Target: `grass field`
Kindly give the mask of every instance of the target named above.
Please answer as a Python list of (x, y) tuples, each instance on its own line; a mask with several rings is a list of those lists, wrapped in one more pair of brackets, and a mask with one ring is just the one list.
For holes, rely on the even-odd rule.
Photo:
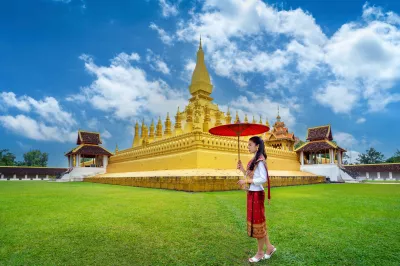
[(361, 182), (368, 183), (400, 183), (400, 180), (364, 180)]
[[(39, 181), (0, 182), (0, 265), (247, 265), (247, 258), (256, 252), (255, 240), (247, 237), (245, 219), (245, 191), (202, 193), (193, 193), (87, 183), (55, 183)], [(272, 205), (266, 207), (270, 239), (277, 248), (277, 253), (267, 262), (261, 262), (257, 265), (400, 265), (400, 185), (360, 184), (321, 184), (317, 185), (272, 188)]]

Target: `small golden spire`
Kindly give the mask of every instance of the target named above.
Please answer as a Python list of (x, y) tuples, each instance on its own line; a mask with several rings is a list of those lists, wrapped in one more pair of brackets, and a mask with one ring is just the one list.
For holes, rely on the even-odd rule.
[(145, 133), (145, 129), (144, 118), (142, 118), (141, 133), (141, 137), (143, 138), (145, 134), (143, 133)]
[(247, 123), (248, 123), (247, 113), (246, 115), (245, 113), (245, 117), (244, 122)]
[(179, 106), (178, 107), (177, 112), (175, 118), (175, 129), (181, 129), (181, 120)]
[(278, 110), (277, 121), (280, 122), (281, 116), (280, 118), (279, 111), (279, 104), (278, 106)]
[(254, 115), (253, 114), (253, 118), (252, 123), (255, 124), (256, 122)]
[(228, 105), (228, 109), (227, 114), (225, 118), (225, 122), (226, 124), (230, 124), (231, 122), (231, 116), (229, 107)]
[(116, 143), (115, 154), (119, 151), (118, 147), (118, 143), (117, 145)]
[(151, 122), (149, 136), (151, 139), (152, 140), (153, 139), (155, 135), (154, 134), (154, 119), (152, 119), (152, 124)]
[(160, 115), (158, 121), (156, 128), (156, 136), (157, 138), (161, 138), (162, 136), (162, 123)]
[(260, 114), (260, 117), (259, 124), (262, 124), (262, 118)]
[(238, 111), (236, 111), (235, 123), (240, 123), (239, 116), (238, 115)]
[(168, 136), (172, 135), (171, 134), (171, 123), (169, 115), (169, 113), (168, 111), (165, 123), (165, 129), (164, 134)]

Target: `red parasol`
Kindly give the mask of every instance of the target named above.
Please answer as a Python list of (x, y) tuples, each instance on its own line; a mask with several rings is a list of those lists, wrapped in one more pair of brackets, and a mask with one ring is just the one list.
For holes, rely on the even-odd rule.
[(269, 129), (269, 127), (261, 124), (243, 123), (238, 122), (238, 123), (222, 125), (210, 129), (209, 132), (210, 133), (214, 135), (227, 136), (233, 136), (238, 137), (238, 157), (240, 161), (240, 151), (239, 140), (240, 136), (258, 135), (267, 132)]

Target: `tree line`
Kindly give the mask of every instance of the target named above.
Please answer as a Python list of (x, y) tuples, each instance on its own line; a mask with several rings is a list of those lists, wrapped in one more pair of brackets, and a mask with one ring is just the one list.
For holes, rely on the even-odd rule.
[(7, 149), (2, 149), (4, 150), (0, 150), (0, 166), (30, 166), (43, 167), (47, 167), (48, 159), (48, 153), (44, 152), (43, 153), (39, 150), (32, 150), (23, 154), (23, 161), (16, 161), (16, 156), (11, 152)]
[[(371, 148), (367, 149), (365, 153), (358, 154), (357, 163), (354, 164), (370, 164), (389, 163), (400, 163), (400, 150), (396, 148), (396, 151), (393, 156), (390, 157), (386, 159), (382, 153), (371, 147)], [(347, 154), (345, 154), (343, 162), (345, 164), (349, 164), (351, 163), (347, 160), (350, 158)]]

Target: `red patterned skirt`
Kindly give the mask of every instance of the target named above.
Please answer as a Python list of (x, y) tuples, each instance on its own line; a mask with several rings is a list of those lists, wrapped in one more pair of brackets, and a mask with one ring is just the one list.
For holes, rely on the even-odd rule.
[(248, 236), (255, 238), (263, 238), (266, 234), (266, 226), (265, 209), (264, 205), (265, 195), (265, 191), (247, 191), (247, 228)]

